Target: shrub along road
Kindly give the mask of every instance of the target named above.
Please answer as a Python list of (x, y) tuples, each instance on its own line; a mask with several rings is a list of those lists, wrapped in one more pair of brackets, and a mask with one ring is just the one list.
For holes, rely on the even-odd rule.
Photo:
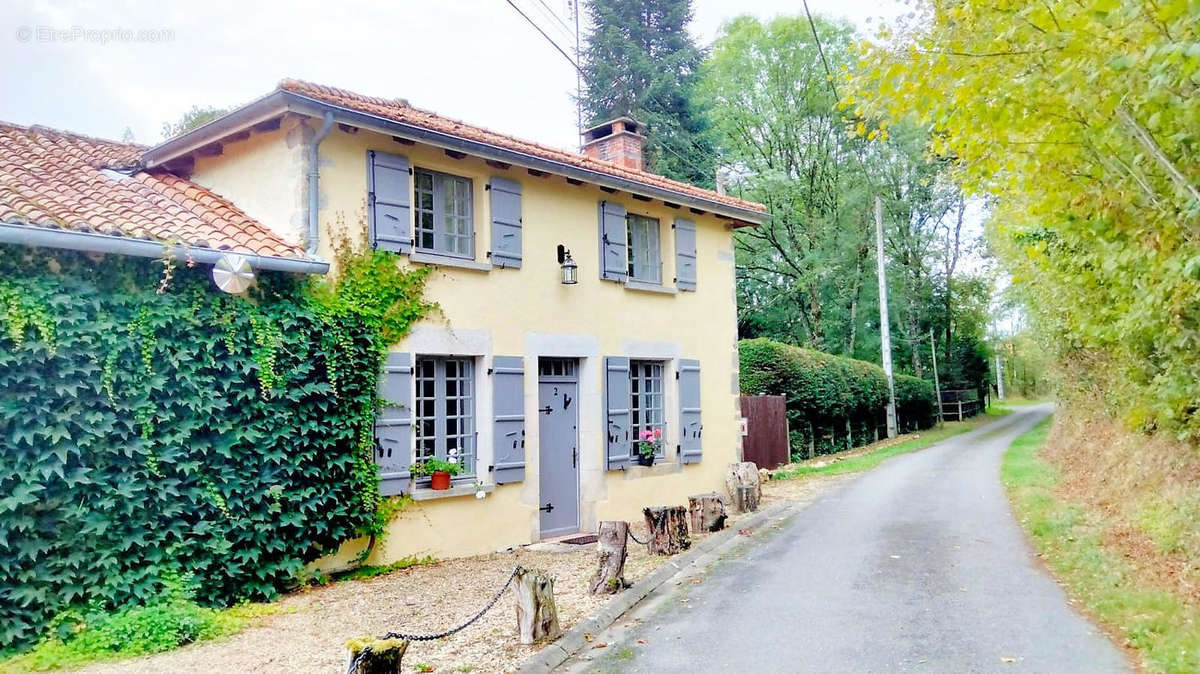
[(999, 477), (1000, 458), (1013, 439), (1050, 413), (1050, 406), (1036, 406), (919, 452), (896, 457), (806, 507), (743, 556), (722, 560), (698, 583), (685, 583), (621, 620), (623, 625), (595, 639), (609, 645), (563, 667), (572, 671), (639, 671), (662, 672), (733, 671), (862, 672), (907, 671), (989, 672), (1124, 672), (1130, 667), (1121, 652), (1069, 606), (1067, 596), (1039, 566), (1013, 516)]

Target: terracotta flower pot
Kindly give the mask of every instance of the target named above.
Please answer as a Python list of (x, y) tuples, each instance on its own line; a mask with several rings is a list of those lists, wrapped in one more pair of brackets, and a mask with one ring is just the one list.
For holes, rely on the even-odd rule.
[(443, 471), (434, 471), (431, 476), (431, 488), (434, 490), (446, 490), (450, 488), (451, 482), (451, 476), (449, 472)]

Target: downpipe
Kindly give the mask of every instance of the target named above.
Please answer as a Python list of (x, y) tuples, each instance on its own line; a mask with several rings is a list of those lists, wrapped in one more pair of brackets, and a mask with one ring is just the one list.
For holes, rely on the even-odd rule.
[(331, 131), (333, 124), (333, 117), (332, 112), (326, 110), (321, 128), (313, 139), (309, 149), (308, 186), (308, 232), (306, 252), (307, 256), (311, 258), (316, 257), (319, 241), (319, 145)]

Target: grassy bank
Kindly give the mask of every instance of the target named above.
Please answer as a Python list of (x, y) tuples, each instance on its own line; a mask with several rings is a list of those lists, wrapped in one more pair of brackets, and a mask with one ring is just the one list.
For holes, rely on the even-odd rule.
[(260, 617), (274, 612), (273, 606), (264, 604), (245, 604), (222, 610), (203, 607), (187, 600), (169, 600), (145, 606), (138, 606), (106, 614), (76, 615), (63, 614), (66, 619), (56, 625), (58, 635), (45, 640), (27, 652), (0, 659), (0, 674), (73, 668), (96, 662), (123, 659), (171, 650), (189, 643), (219, 638), (239, 632)]
[(792, 479), (820, 475), (838, 475), (863, 471), (874, 467), (890, 457), (926, 448), (938, 442), (982, 426), (998, 417), (1009, 414), (1012, 410), (992, 407), (985, 414), (960, 422), (946, 422), (942, 427), (905, 435), (856, 449), (821, 457), (782, 467), (772, 474), (772, 479)]
[(1200, 672), (1200, 611), (1183, 596), (1164, 587), (1111, 544), (1113, 532), (1121, 527), (1100, 510), (1064, 500), (1061, 491), (1062, 473), (1040, 455), (1051, 425), (1049, 419), (1016, 439), (1004, 457), (1002, 476), (1018, 517), (1049, 569), (1108, 631), (1138, 653), (1147, 671), (1169, 673)]

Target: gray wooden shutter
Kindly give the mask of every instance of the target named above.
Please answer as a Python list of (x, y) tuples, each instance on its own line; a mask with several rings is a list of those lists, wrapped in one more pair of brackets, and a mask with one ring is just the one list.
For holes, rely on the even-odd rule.
[(700, 364), (698, 360), (680, 359), (678, 373), (680, 410), (680, 462), (686, 464), (700, 462), (702, 455), (702, 433), (700, 387)]
[(628, 357), (605, 357), (605, 404), (606, 453), (608, 470), (624, 469), (629, 465), (631, 450), (631, 410), (630, 363)]
[(407, 492), (410, 485), (410, 468), (412, 453), (411, 435), (412, 425), (411, 387), (413, 371), (411, 354), (389, 352), (378, 386), (379, 396), (384, 399), (386, 405), (378, 414), (375, 427), (376, 443), (375, 458), (380, 470), (381, 481), (380, 494), (386, 496)]
[(412, 251), (412, 238), (410, 209), (411, 191), (411, 172), (408, 157), (375, 151), (368, 151), (368, 210), (369, 242), (374, 248), (406, 254)]
[(682, 218), (676, 218), (673, 225), (675, 233), (676, 271), (675, 285), (681, 291), (695, 291), (697, 286), (697, 275), (696, 226), (694, 221)]
[(522, 207), (521, 184), (515, 181), (499, 177), (492, 177), (489, 184), (491, 219), (491, 264), (503, 268), (520, 268), (522, 264)]
[(627, 252), (626, 211), (623, 205), (603, 200), (599, 203), (600, 279), (624, 282), (627, 276), (628, 266)]
[(523, 358), (518, 356), (495, 356), (493, 360), (493, 406), (494, 410), (493, 443), (494, 453), (493, 460), (495, 484), (503, 484), (523, 481), (525, 474), (525, 435)]

